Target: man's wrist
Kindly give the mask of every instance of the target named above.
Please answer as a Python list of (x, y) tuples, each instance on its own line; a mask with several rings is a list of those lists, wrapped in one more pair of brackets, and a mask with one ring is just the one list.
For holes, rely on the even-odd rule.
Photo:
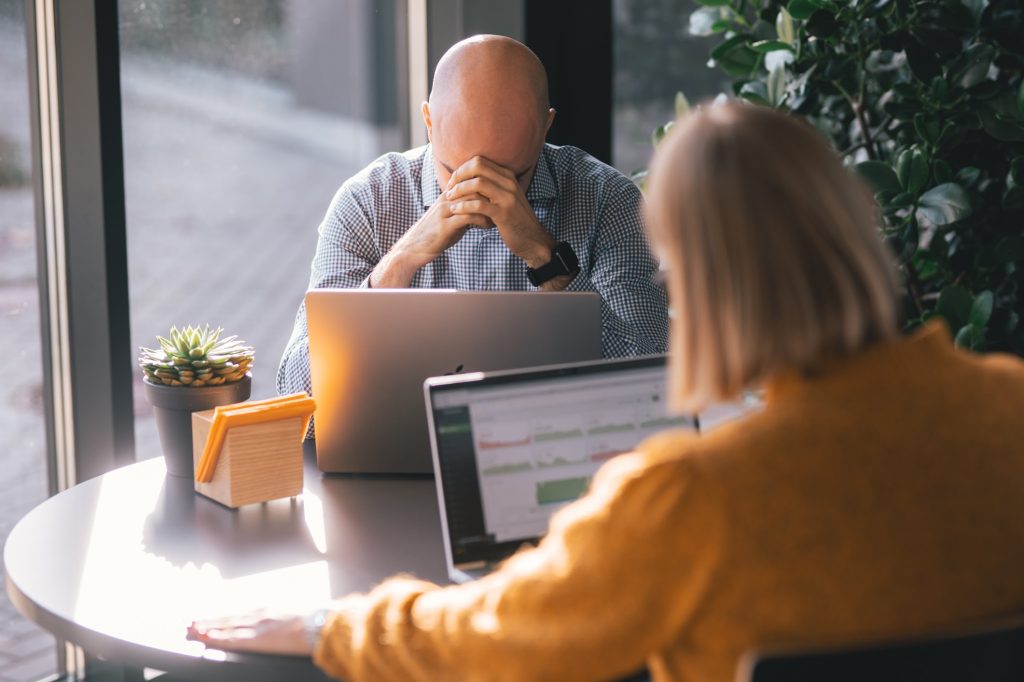
[(538, 288), (542, 291), (561, 291), (566, 289), (572, 282), (575, 278), (577, 273), (562, 275), (553, 278), (541, 284)]
[(544, 233), (546, 240), (535, 243), (529, 251), (520, 256), (528, 268), (536, 269), (545, 265), (551, 261), (553, 249), (557, 246), (557, 242), (548, 234)]
[(369, 288), (405, 288), (409, 287), (416, 272), (425, 264), (405, 253), (397, 246), (388, 252), (374, 268), (369, 279)]

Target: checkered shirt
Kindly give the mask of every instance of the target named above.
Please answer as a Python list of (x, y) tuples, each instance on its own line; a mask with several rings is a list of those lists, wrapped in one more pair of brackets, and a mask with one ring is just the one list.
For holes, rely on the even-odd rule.
[[(567, 241), (579, 257), (580, 271), (568, 286), (567, 291), (595, 291), (601, 296), (602, 342), (604, 357), (621, 357), (665, 352), (667, 335), (667, 300), (663, 288), (656, 282), (657, 264), (649, 250), (642, 224), (640, 191), (622, 174), (574, 147), (545, 145), (526, 196), (536, 216), (557, 242)], [(312, 266), (309, 288), (366, 288), (371, 271), (382, 257), (441, 195), (429, 145), (401, 153), (389, 153), (376, 160), (340, 187), (319, 228), (319, 239)], [(528, 281), (525, 263), (509, 251), (495, 229), (469, 229), (459, 241), (415, 274), (411, 287), (471, 290), (537, 290)], [(278, 370), (277, 387), (281, 394), (311, 390), (306, 312), (302, 303)]]

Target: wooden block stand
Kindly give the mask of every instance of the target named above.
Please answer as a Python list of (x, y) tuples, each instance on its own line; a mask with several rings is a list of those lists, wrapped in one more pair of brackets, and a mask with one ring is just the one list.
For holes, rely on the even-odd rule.
[[(303, 430), (306, 420), (302, 417), (294, 417), (257, 424), (233, 427), (227, 430), (212, 480), (208, 482), (195, 482), (194, 487), (196, 491), (230, 508), (301, 494), (303, 486), (303, 457), (302, 450)], [(193, 413), (193, 461), (196, 468), (213, 421), (214, 410)]]

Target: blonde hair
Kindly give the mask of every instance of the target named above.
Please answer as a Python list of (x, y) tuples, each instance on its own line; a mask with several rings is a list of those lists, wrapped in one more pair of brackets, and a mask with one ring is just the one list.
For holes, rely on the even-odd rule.
[(786, 371), (812, 372), (828, 360), (851, 354), (874, 342), (892, 337), (898, 332), (898, 284), (892, 257), (879, 235), (877, 213), (866, 189), (842, 164), (824, 138), (807, 123), (765, 107), (730, 103), (704, 107), (677, 122), (652, 161), (649, 182), (648, 227), (652, 242), (667, 269), (669, 296), (674, 317), (671, 323), (670, 394), (675, 408), (695, 411)]

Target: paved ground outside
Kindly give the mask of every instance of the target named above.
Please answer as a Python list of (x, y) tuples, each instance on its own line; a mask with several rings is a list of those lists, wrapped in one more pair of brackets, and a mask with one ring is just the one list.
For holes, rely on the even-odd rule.
[[(172, 324), (207, 323), (223, 326), (257, 348), (253, 396), (264, 397), (274, 394), (274, 373), (307, 281), (319, 221), (339, 184), (373, 156), (372, 132), (292, 105), (287, 94), (256, 82), (150, 60), (126, 52), (122, 77), (131, 310), (132, 346), (149, 345)], [(46, 483), (32, 187), (26, 182), (0, 188), (0, 377), (0, 543), (23, 514), (47, 497)], [(0, 140), (14, 144), (16, 164), (29, 174), (28, 121), (24, 46), (21, 27), (0, 23)], [(55, 640), (19, 615), (5, 594), (0, 599), (0, 682), (30, 682), (54, 672)], [(149, 407), (138, 384), (135, 389), (137, 455), (140, 459), (160, 455)]]

